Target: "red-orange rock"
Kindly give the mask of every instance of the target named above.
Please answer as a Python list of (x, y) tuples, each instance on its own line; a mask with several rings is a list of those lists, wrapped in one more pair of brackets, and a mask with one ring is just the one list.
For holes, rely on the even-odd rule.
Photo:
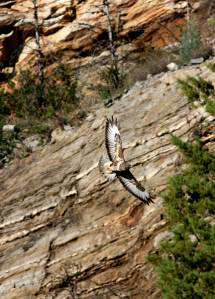
[[(43, 51), (60, 51), (64, 49), (70, 49), (74, 51), (74, 57), (79, 55), (80, 51), (86, 51), (93, 50), (97, 45), (100, 38), (107, 30), (107, 21), (101, 10), (102, 0), (75, 1), (71, 2), (66, 0), (55, 1), (51, 0), (38, 0), (38, 13), (40, 22), (42, 38)], [(186, 5), (186, 1), (166, 1), (154, 0), (148, 1), (138, 0), (112, 0), (110, 6), (110, 11), (112, 18), (112, 23), (119, 37), (130, 40), (136, 39), (139, 35), (143, 36), (143, 41), (151, 41), (153, 46), (161, 47), (175, 40), (171, 37), (170, 30), (177, 38), (178, 34), (177, 25), (179, 21), (174, 21), (174, 13), (185, 12)], [(36, 46), (34, 42), (34, 31), (33, 2), (30, 0), (15, 0), (9, 5), (6, 1), (0, 5), (0, 26), (2, 34), (0, 34), (1, 49), (0, 52), (1, 58), (7, 64), (9, 63), (16, 64), (19, 69), (30, 60), (29, 57), (34, 56)], [(169, 31), (159, 26), (159, 22), (168, 23), (171, 18)], [(10, 38), (5, 33), (12, 33)], [(15, 59), (13, 58), (16, 51), (18, 52)]]

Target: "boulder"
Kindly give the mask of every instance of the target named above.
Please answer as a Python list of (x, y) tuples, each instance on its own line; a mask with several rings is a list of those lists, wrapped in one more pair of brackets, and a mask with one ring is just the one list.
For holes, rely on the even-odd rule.
[(204, 62), (204, 58), (202, 57), (198, 57), (200, 58), (191, 59), (190, 63), (193, 64), (200, 64)]
[(179, 68), (177, 64), (172, 62), (173, 63), (171, 63), (167, 65), (167, 69), (170, 71), (177, 71), (178, 69)]
[(31, 136), (23, 140), (24, 145), (29, 149), (29, 150), (34, 151), (37, 149), (41, 142), (41, 140), (39, 136), (38, 135), (35, 135)]
[(9, 132), (7, 131), (11, 132), (14, 132), (15, 130), (15, 125), (10, 124), (6, 124), (8, 125), (4, 125), (2, 128), (3, 133), (4, 132)]

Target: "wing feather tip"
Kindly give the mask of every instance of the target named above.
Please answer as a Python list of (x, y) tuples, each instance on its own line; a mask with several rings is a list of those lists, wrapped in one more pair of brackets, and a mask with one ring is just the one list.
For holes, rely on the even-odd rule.
[(113, 126), (114, 125), (118, 126), (118, 119), (116, 118), (114, 118), (113, 114), (110, 118), (106, 117), (106, 125), (112, 124), (111, 125)]
[(144, 195), (143, 198), (138, 198), (146, 204), (149, 205), (152, 203), (154, 203), (154, 201), (152, 199), (151, 195), (146, 191), (144, 191)]
[(147, 205), (154, 204), (154, 202), (150, 196), (147, 198), (146, 199), (146, 203)]

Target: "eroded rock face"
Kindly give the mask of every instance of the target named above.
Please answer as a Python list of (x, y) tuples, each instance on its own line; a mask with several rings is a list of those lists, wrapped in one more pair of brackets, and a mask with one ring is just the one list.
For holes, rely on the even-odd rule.
[[(204, 67), (194, 67), (158, 75), (143, 83), (138, 83), (125, 95), (110, 108), (98, 107), (91, 115), (90, 121), (86, 120), (84, 124), (73, 133), (63, 135), (45, 148), (32, 154), (29, 158), (0, 171), (0, 216), (1, 220), (0, 251), (0, 298), (140, 298), (161, 298), (160, 292), (155, 286), (154, 271), (145, 259), (147, 253), (154, 248), (156, 237), (167, 230), (165, 217), (160, 217), (163, 213), (162, 198), (157, 195), (166, 188), (168, 177), (176, 171), (180, 160), (180, 154), (170, 142), (170, 132), (188, 139), (193, 127), (209, 117), (202, 107), (191, 110), (183, 97), (176, 88), (176, 78), (200, 74), (215, 83), (215, 76)], [(118, 181), (109, 184), (100, 176), (98, 168), (98, 159), (104, 152), (104, 134), (105, 118), (113, 114), (120, 120), (123, 144), (126, 149), (126, 158), (134, 167), (133, 172), (142, 182), (146, 176), (145, 187), (156, 194), (153, 205), (146, 206), (126, 192)]]
[[(90, 51), (94, 51), (97, 45), (99, 40), (106, 39), (104, 36), (107, 29), (107, 21), (102, 12), (102, 0), (73, 1), (63, 0), (58, 1), (50, 0), (38, 0), (39, 6), (38, 12), (40, 21), (41, 28), (42, 44), (44, 52), (60, 52), (66, 49), (70, 51), (70, 57), (76, 57), (86, 55)], [(119, 39), (128, 39), (129, 42), (141, 35), (142, 36), (136, 46), (147, 41), (153, 46), (163, 46), (169, 43), (175, 42), (175, 38), (180, 34), (179, 26), (183, 20), (183, 15), (186, 10), (187, 1), (165, 1), (155, 0), (145, 1), (141, 0), (137, 1), (129, 0), (112, 0), (110, 7), (110, 12), (112, 16), (112, 22)], [(31, 0), (16, 0), (14, 1), (4, 1), (0, 5), (0, 57), (5, 66), (17, 64), (18, 69), (28, 64), (35, 55), (33, 5)], [(160, 26), (163, 21), (167, 24), (167, 28)]]

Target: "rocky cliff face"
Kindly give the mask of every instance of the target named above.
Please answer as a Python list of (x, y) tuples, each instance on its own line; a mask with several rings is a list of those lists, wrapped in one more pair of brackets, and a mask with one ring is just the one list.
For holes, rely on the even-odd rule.
[[(164, 73), (156, 76), (143, 83), (138, 82), (132, 89), (110, 108), (104, 108), (99, 104), (80, 127), (71, 132), (57, 131), (51, 144), (34, 153), (28, 158), (0, 171), (0, 215), (1, 219), (0, 230), (0, 297), (5, 299), (10, 298), (142, 298), (161, 298), (160, 291), (156, 288), (153, 270), (145, 259), (148, 252), (159, 245), (159, 240), (166, 236), (168, 230), (162, 204), (162, 198), (158, 196), (159, 192), (165, 189), (169, 176), (177, 171), (181, 158), (175, 147), (170, 143), (170, 133), (189, 138), (193, 128), (203, 121), (211, 119), (201, 107), (191, 110), (183, 97), (176, 88), (176, 78), (199, 74), (215, 82), (214, 74), (202, 67), (191, 67), (171, 73)], [(134, 174), (142, 181), (146, 178), (145, 187), (155, 193), (154, 205), (146, 206), (126, 192), (118, 181), (108, 184), (100, 175), (98, 169), (98, 159), (104, 152), (104, 132), (105, 118), (113, 114), (120, 120), (123, 143), (126, 149), (126, 157), (134, 167)]]
[[(61, 57), (66, 52), (66, 56), (70, 58), (80, 58), (86, 63), (85, 57), (96, 56), (107, 47), (106, 43), (107, 21), (101, 9), (102, 0), (94, 1), (90, 0), (82, 1), (72, 1), (64, 0), (58, 1), (48, 0), (38, 0), (39, 6), (38, 12), (40, 21), (43, 50), (47, 53), (54, 53), (57, 57)], [(114, 28), (120, 42), (119, 48), (124, 50), (123, 44), (128, 44), (134, 40), (138, 43), (132, 43), (131, 51), (143, 47), (144, 42), (148, 42), (153, 46), (160, 47), (170, 43), (175, 43), (177, 37), (179, 33), (179, 25), (183, 23), (183, 18), (186, 11), (187, 1), (164, 1), (152, 0), (148, 1), (118, 0), (112, 0), (110, 7), (110, 11)], [(12, 66), (23, 67), (31, 61), (35, 55), (33, 5), (31, 0), (13, 0), (11, 1), (1, 1), (0, 8), (0, 59), (4, 67)], [(103, 47), (98, 46), (98, 41), (103, 43)], [(165, 27), (161, 26), (164, 21)]]
[[(191, 110), (176, 87), (176, 78), (199, 74), (215, 82), (214, 76), (203, 66), (186, 68), (173, 73), (159, 74), (143, 83), (137, 82), (134, 87), (110, 108), (105, 108), (100, 104), (94, 107), (82, 125), (69, 131), (58, 129), (52, 133), (52, 142), (41, 150), (36, 151), (25, 160), (17, 161), (0, 172), (0, 298), (127, 298), (161, 298), (161, 294), (155, 285), (155, 277), (152, 267), (146, 262), (145, 257), (149, 251), (158, 247), (161, 239), (168, 235), (168, 229), (159, 192), (165, 189), (169, 176), (177, 171), (181, 162), (181, 156), (170, 142), (170, 132), (188, 139), (194, 127), (203, 121), (212, 120), (201, 107)], [(108, 55), (107, 46), (107, 24), (100, 7), (102, 1), (39, 0), (39, 13), (43, 50), (45, 54), (51, 53), (58, 61), (66, 60), (75, 67), (99, 61), (105, 63), (104, 58)], [(187, 5), (187, 1), (151, 1), (113, 0), (110, 7), (114, 29), (118, 37), (117, 49), (119, 56), (141, 50), (147, 43), (155, 47), (161, 47), (175, 42), (180, 32), (178, 25), (183, 24)], [(30, 0), (11, 0), (0, 2), (0, 53), (1, 69), (10, 66), (20, 69), (28, 65), (35, 57), (33, 6)], [(145, 206), (126, 192), (118, 181), (108, 184), (100, 175), (98, 169), (98, 158), (105, 152), (104, 143), (105, 117), (114, 115), (120, 120), (123, 143), (126, 149), (126, 157), (134, 167), (134, 173), (155, 195), (154, 204)], [(89, 72), (82, 71), (82, 81), (87, 81)]]

